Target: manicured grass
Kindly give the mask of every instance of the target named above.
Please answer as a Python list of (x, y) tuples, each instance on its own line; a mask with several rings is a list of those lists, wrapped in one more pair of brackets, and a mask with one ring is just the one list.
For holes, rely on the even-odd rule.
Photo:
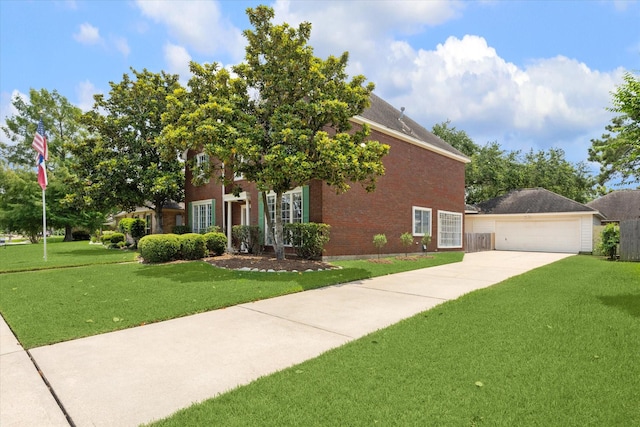
[(640, 383), (639, 343), (640, 331), (640, 264), (607, 262), (593, 257), (575, 256), (511, 279), (489, 288), (471, 293), (306, 362), (182, 411), (154, 426), (212, 425), (239, 426), (411, 425), (450, 426), (617, 426), (640, 425), (638, 390)]
[(108, 249), (102, 245), (90, 245), (88, 241), (68, 242), (63, 242), (61, 237), (47, 238), (47, 261), (44, 260), (44, 244), (41, 242), (37, 244), (19, 244), (0, 247), (0, 273), (36, 270), (62, 267), (134, 261), (137, 257), (138, 252)]
[[(442, 253), (432, 258), (422, 258), (416, 261), (394, 260), (392, 264), (375, 264), (365, 260), (340, 262), (342, 269), (302, 273), (265, 273), (232, 271), (216, 268), (205, 262), (191, 262), (157, 265), (145, 265), (137, 263), (110, 265), (98, 265), (0, 274), (0, 311), (24, 347), (29, 348), (182, 316), (291, 293), (401, 271), (460, 261), (463, 253)], [(112, 251), (103, 250), (98, 254), (106, 256)]]

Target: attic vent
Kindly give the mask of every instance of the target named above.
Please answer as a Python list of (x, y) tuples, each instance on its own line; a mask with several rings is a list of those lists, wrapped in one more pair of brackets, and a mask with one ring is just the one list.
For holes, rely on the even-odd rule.
[(404, 115), (405, 107), (401, 107), (400, 109), (401, 113), (398, 119), (398, 120), (402, 120)]

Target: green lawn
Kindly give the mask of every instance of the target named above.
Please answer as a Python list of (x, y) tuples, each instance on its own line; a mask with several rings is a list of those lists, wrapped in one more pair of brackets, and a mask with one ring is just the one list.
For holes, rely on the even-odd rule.
[(41, 242), (37, 244), (14, 244), (0, 247), (0, 273), (25, 271), (84, 265), (114, 263), (135, 261), (137, 257), (137, 252), (132, 251), (110, 250), (102, 245), (90, 245), (88, 241), (68, 242), (63, 242), (61, 237), (47, 238), (47, 261), (44, 260), (44, 244)]
[[(343, 269), (302, 273), (265, 273), (232, 271), (216, 268), (205, 262), (192, 262), (157, 265), (146, 265), (138, 263), (102, 264), (117, 261), (119, 256), (131, 260), (137, 255), (132, 252), (109, 250), (83, 242), (48, 244), (50, 254), (49, 269), (0, 274), (0, 311), (24, 347), (29, 348), (183, 316), (257, 300), (390, 273), (460, 261), (463, 253), (441, 253), (431, 258), (422, 257), (415, 261), (394, 260), (392, 264), (375, 264), (365, 260), (337, 262)], [(2, 257), (0, 261), (0, 271), (9, 269), (15, 260)], [(27, 259), (19, 265), (41, 268), (40, 260)], [(63, 269), (65, 259), (68, 265), (97, 264)]]
[(640, 264), (608, 262), (594, 257), (575, 256), (511, 279), (489, 288), (471, 293), (306, 362), (182, 411), (154, 425), (160, 426), (209, 425), (232, 426), (363, 426), (378, 425), (429, 426), (640, 426)]

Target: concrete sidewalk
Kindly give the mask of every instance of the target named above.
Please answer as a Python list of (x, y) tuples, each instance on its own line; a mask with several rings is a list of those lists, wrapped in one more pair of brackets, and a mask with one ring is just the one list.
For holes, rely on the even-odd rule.
[[(76, 426), (134, 426), (170, 415), (177, 410), (303, 361), (451, 299), (569, 256), (565, 254), (502, 252), (466, 253), (463, 262), (391, 275), (284, 296), (144, 326), (33, 349), (30, 353)], [(2, 320), (0, 387), (0, 422), (1, 426), (69, 425), (31, 362)]]

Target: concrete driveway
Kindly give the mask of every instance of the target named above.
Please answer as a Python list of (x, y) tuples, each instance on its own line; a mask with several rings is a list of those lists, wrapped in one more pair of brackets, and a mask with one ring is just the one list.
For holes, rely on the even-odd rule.
[(250, 382), (260, 377), (312, 358), (341, 345), (469, 292), (490, 286), (511, 277), (570, 256), (566, 254), (491, 251), (467, 254), (462, 262), (354, 282), (270, 299), (144, 326), (37, 348), (24, 352), (4, 321), (0, 321), (0, 426), (69, 426), (68, 421), (29, 358), (29, 353), (75, 426), (134, 426), (168, 416), (177, 410)]

